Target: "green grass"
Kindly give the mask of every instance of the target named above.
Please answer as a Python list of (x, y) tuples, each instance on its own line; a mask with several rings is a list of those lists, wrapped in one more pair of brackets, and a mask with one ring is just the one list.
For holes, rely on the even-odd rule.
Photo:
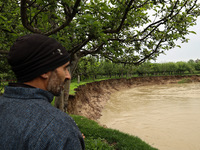
[(79, 82), (79, 84), (76, 80), (72, 80), (71, 84), (70, 85), (70, 90), (69, 94), (71, 95), (75, 95), (75, 91), (74, 88), (75, 90), (78, 86), (93, 82), (97, 81), (106, 80), (109, 78), (104, 78), (102, 79), (98, 79), (94, 80), (90, 79), (83, 81)]
[(4, 93), (4, 88), (0, 86), (0, 95)]
[(193, 81), (189, 78), (185, 78), (177, 82), (180, 84), (185, 83), (189, 83)]
[(156, 150), (156, 148), (154, 148), (149, 145), (140, 139), (140, 138), (123, 133), (117, 130), (106, 128), (101, 127), (98, 123), (92, 120), (90, 120), (84, 117), (75, 115), (71, 115), (72, 118), (74, 119), (80, 130), (85, 136), (85, 141), (86, 149), (89, 150)]
[(0, 95), (4, 93), (4, 86), (7, 85), (7, 82), (5, 83), (6, 82), (2, 83), (0, 81)]
[[(125, 74), (123, 77), (118, 77), (112, 76), (111, 78), (107, 77), (104, 77), (93, 80), (94, 79), (89, 79), (81, 81), (80, 82), (79, 84), (77, 81), (77, 79), (72, 80), (70, 86), (70, 90), (69, 94), (71, 95), (75, 95), (75, 91), (74, 88), (75, 90), (78, 86), (93, 82), (97, 81), (106, 80), (113, 79), (117, 79), (126, 78)], [(134, 77), (139, 77), (137, 75), (135, 76), (131, 76)]]

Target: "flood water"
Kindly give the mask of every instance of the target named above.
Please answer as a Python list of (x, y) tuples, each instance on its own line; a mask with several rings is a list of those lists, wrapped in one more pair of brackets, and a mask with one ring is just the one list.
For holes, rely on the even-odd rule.
[(113, 93), (110, 99), (107, 103), (102, 112), (102, 116), (99, 120), (100, 123), (105, 125), (109, 128), (116, 129), (121, 131), (132, 135), (137, 136), (147, 143), (156, 148), (160, 150), (200, 150), (200, 83), (186, 83), (182, 84), (172, 84), (162, 85), (144, 86), (136, 87), (129, 89)]

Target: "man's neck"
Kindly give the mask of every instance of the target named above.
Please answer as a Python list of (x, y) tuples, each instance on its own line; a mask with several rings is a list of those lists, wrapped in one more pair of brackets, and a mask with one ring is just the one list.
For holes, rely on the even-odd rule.
[(9, 86), (16, 87), (20, 87), (31, 88), (35, 88), (35, 87), (22, 83), (9, 83)]
[(37, 77), (39, 78), (36, 78), (30, 81), (26, 82), (23, 83), (29, 86), (36, 87), (34, 88), (39, 88), (45, 90), (47, 90), (46, 86), (47, 88), (47, 84), (43, 78)]

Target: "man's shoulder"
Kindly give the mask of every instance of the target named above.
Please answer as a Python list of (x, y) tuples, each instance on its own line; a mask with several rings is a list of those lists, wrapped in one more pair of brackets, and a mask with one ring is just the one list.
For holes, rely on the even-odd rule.
[(66, 113), (58, 109), (51, 105), (52, 104), (46, 101), (40, 100), (30, 100), (29, 106), (30, 108), (28, 109), (33, 109), (30, 111), (33, 111), (35, 113), (42, 114), (42, 116), (49, 116), (49, 118), (53, 118), (57, 120), (62, 120), (64, 117), (64, 120), (68, 118), (70, 118), (70, 116)]
[(50, 103), (40, 102), (38, 104), (38, 102), (34, 104), (34, 106), (35, 104), (37, 108), (35, 112), (35, 113), (39, 113), (37, 112), (40, 111), (40, 113), (43, 117), (43, 118), (48, 120), (52, 122), (50, 123), (53, 124), (57, 126), (61, 125), (66, 127), (66, 126), (70, 127), (71, 126), (76, 126), (75, 122), (74, 121), (67, 113), (60, 110), (52, 106)]
[[(44, 119), (49, 122), (47, 123), (45, 123), (45, 127), (42, 128), (40, 132), (41, 133), (39, 138), (37, 144), (43, 143), (45, 145), (47, 141), (51, 141), (51, 147), (54, 147), (56, 144), (57, 146), (55, 147), (60, 147), (60, 145), (66, 145), (64, 144), (68, 141), (72, 141), (77, 144), (76, 145), (77, 147), (82, 147), (79, 145), (84, 145), (83, 142), (82, 136), (76, 124), (72, 118), (66, 113), (50, 105), (49, 105), (45, 107), (44, 107), (42, 111), (44, 115)], [(70, 146), (70, 143), (68, 143), (68, 146)], [(71, 145), (74, 147), (75, 145)]]

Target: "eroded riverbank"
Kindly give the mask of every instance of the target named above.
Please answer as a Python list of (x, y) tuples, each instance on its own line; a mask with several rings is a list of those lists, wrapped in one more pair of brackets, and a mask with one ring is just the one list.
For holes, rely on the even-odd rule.
[[(99, 124), (105, 125), (110, 128), (117, 129), (124, 132), (137, 136), (154, 147), (156, 147), (162, 150), (178, 150), (176, 149), (186, 150), (190, 149), (197, 150), (200, 148), (199, 142), (200, 130), (200, 118), (199, 114), (200, 108), (199, 97), (196, 93), (200, 93), (200, 76), (185, 76), (141, 77), (129, 79), (116, 79), (97, 82), (90, 83), (83, 86), (79, 86), (75, 96), (71, 96), (68, 107), (69, 113), (74, 114), (81, 115), (94, 120), (98, 120)], [(189, 90), (183, 90), (187, 84), (177, 84), (178, 82), (184, 80), (189, 81), (191, 85), (195, 85)], [(133, 89), (131, 97), (138, 96), (132, 101), (126, 101), (129, 91)], [(145, 92), (148, 92), (148, 89), (155, 89), (151, 96), (143, 97)], [(181, 87), (183, 85), (182, 90), (177, 91), (176, 88), (169, 88), (177, 85)], [(112, 105), (114, 113), (106, 113)], [(164, 97), (168, 99), (164, 103), (160, 100)], [(187, 98), (191, 98), (195, 101), (188, 101)], [(182, 95), (182, 101), (178, 100)], [(124, 106), (122, 106), (121, 102), (125, 102)], [(170, 93), (168, 96), (163, 93)], [(130, 110), (134, 110), (135, 111), (130, 113)], [(130, 103), (134, 101), (134, 105)], [(154, 100), (150, 101), (152, 97)], [(113, 103), (114, 101), (115, 105), (109, 103)], [(118, 110), (121, 109), (122, 113)], [(175, 100), (172, 102), (169, 100)]]
[(81, 115), (86, 117), (90, 119), (96, 120), (100, 118), (102, 114), (101, 113), (105, 105), (110, 98), (111, 93), (122, 90), (137, 87), (148, 85), (153, 85), (172, 84), (177, 83), (182, 80), (186, 79), (192, 82), (200, 82), (200, 76), (196, 75), (192, 76), (170, 76), (150, 77), (137, 77), (129, 79), (117, 79), (105, 80), (97, 82), (89, 83), (88, 84), (79, 86), (76, 90), (76, 95), (74, 96), (70, 96), (68, 104), (68, 112), (71, 114)]

